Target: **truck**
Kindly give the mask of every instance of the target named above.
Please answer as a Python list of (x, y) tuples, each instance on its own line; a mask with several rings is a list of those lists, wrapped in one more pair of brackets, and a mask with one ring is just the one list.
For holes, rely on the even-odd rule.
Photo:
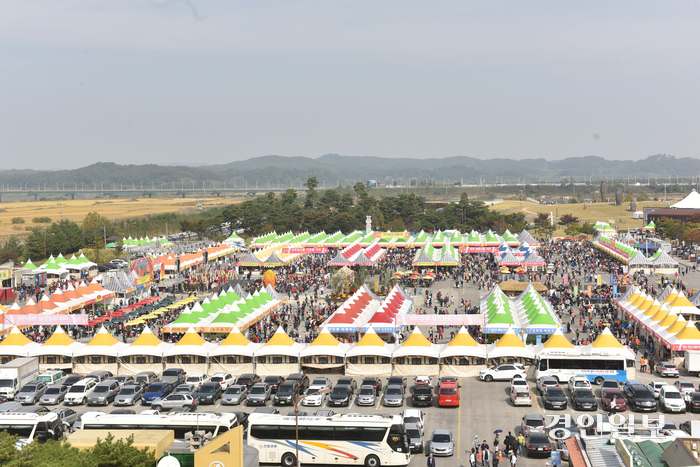
[(21, 357), (15, 359), (0, 366), (0, 400), (4, 401), (13, 400), (15, 396), (24, 385), (36, 379), (39, 374), (39, 360), (35, 357)]
[(685, 351), (685, 357), (682, 364), (682, 368), (690, 375), (696, 375), (700, 374), (700, 351)]

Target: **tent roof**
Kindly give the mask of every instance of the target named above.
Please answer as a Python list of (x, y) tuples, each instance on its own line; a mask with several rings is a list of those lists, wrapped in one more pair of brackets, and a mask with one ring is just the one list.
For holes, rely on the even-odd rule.
[(687, 325), (675, 336), (679, 340), (700, 340), (700, 329), (699, 331), (692, 321), (688, 321)]
[(313, 346), (334, 346), (336, 347), (341, 343), (332, 335), (333, 334), (324, 327), (317, 337), (310, 345)]
[(544, 348), (549, 349), (572, 349), (575, 347), (571, 343), (564, 335), (559, 327), (555, 332), (544, 344)]
[(464, 326), (462, 326), (456, 336), (452, 339), (448, 345), (448, 347), (458, 346), (462, 346), (477, 347), (478, 345), (476, 341), (472, 337)]
[(16, 326), (13, 326), (12, 330), (4, 340), (0, 342), (0, 346), (22, 346), (34, 343), (30, 339), (25, 336)]
[(106, 329), (103, 325), (98, 332), (86, 346), (112, 346), (119, 343)]
[(130, 346), (147, 346), (154, 347), (159, 345), (163, 343), (156, 335), (152, 333), (152, 332), (147, 325), (142, 332), (137, 338)]
[(622, 344), (614, 337), (610, 330), (606, 327), (598, 338), (591, 344), (593, 348), (597, 349), (606, 348), (623, 348)]
[(270, 340), (264, 346), (285, 346), (289, 347), (293, 346), (295, 342), (287, 335), (282, 326), (279, 326), (277, 330)]
[(407, 339), (402, 345), (402, 347), (430, 347), (431, 345), (430, 343), (420, 331), (418, 327), (416, 326), (411, 334)]
[(61, 326), (58, 326), (54, 333), (51, 336), (42, 346), (68, 346), (77, 342), (69, 337), (62, 328)]
[(251, 342), (239, 331), (238, 327), (234, 326), (229, 334), (223, 342), (221, 342), (220, 346), (247, 346)]
[(700, 195), (694, 188), (687, 197), (675, 204), (671, 205), (671, 208), (678, 209), (700, 209)]
[(376, 333), (371, 326), (356, 345), (356, 347), (365, 346), (375, 346), (384, 347), (385, 343)]
[(186, 345), (197, 346), (201, 346), (208, 343), (195, 331), (194, 327), (190, 326), (186, 333), (183, 336), (174, 346), (182, 346)]
[(509, 327), (508, 331), (495, 343), (496, 348), (509, 347), (520, 347), (524, 348), (526, 347), (522, 340), (518, 336), (514, 331), (512, 327)]

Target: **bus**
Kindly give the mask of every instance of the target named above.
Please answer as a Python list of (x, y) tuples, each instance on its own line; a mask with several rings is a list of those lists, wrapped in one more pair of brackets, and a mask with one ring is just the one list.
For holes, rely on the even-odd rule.
[[(408, 437), (401, 417), (397, 415), (376, 415), (344, 414), (327, 417), (298, 417), (298, 450), (301, 464), (335, 464), (364, 465), (368, 467), (391, 466), (405, 466), (410, 462), (411, 456)], [(260, 463), (280, 463), (284, 467), (295, 467), (297, 462), (296, 453), (296, 417), (277, 415), (252, 413), (249, 417), (247, 445), (258, 450)]]
[(186, 433), (193, 433), (203, 431), (205, 435), (209, 435), (213, 438), (220, 434), (236, 427), (238, 424), (236, 415), (232, 413), (186, 413), (151, 415), (126, 414), (84, 413), (81, 419), (81, 430), (173, 430), (175, 439), (184, 443)]
[(6, 412), (0, 414), (0, 432), (5, 431), (10, 435), (16, 435), (19, 437), (16, 443), (16, 447), (20, 449), (34, 439), (37, 438), (41, 444), (49, 439), (58, 440), (63, 436), (65, 429), (57, 414), (51, 412), (43, 414), (20, 412)]
[(627, 382), (628, 378), (627, 368), (634, 369), (634, 358), (630, 352), (623, 351), (618, 354), (612, 354), (607, 352), (572, 354), (565, 352), (548, 352), (536, 357), (536, 378), (547, 376), (557, 379), (561, 383), (567, 383), (571, 377), (577, 376), (586, 377), (590, 382), (600, 385), (604, 379), (614, 379), (621, 383)]

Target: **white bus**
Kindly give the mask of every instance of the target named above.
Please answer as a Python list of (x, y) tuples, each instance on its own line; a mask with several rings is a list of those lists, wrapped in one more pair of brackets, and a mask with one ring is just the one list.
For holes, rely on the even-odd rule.
[(580, 376), (585, 377), (592, 383), (601, 384), (604, 379), (614, 379), (622, 383), (628, 381), (627, 368), (634, 368), (634, 359), (626, 351), (619, 354), (611, 354), (604, 352), (597, 354), (568, 354), (564, 352), (550, 352), (536, 357), (536, 379), (546, 375), (555, 378), (561, 383), (566, 383), (572, 376)]
[(153, 415), (86, 413), (81, 418), (82, 425), (80, 429), (89, 430), (138, 430), (142, 429), (153, 430), (173, 430), (176, 441), (185, 441), (185, 433), (199, 431), (203, 431), (213, 437), (236, 427), (238, 424), (236, 415), (232, 413), (186, 413)]
[[(373, 415), (346, 414), (327, 417), (298, 417), (298, 449), (301, 464), (335, 464), (364, 465), (368, 467), (391, 466), (406, 466), (411, 458), (408, 438), (401, 417), (397, 415)], [(258, 450), (260, 463), (280, 463), (285, 467), (296, 467), (296, 417), (253, 413), (248, 418), (248, 440), (247, 445)]]
[(20, 438), (16, 441), (16, 446), (20, 449), (31, 441), (36, 438), (43, 443), (49, 439), (58, 440), (63, 436), (64, 428), (56, 413), (35, 414), (37, 413), (12, 412), (0, 413), (0, 432), (5, 431), (11, 435), (16, 435)]

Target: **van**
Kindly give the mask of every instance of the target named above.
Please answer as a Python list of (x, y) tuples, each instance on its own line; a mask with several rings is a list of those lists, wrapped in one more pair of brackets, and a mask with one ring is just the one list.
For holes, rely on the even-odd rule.
[(142, 386), (140, 387), (145, 388), (151, 384), (160, 380), (156, 373), (152, 371), (145, 371), (137, 374), (135, 380), (136, 384)]
[(108, 380), (98, 384), (87, 399), (87, 405), (107, 405), (115, 399), (121, 388), (119, 381), (115, 380)]
[(59, 370), (50, 370), (42, 373), (38, 375), (37, 380), (43, 382), (48, 386), (64, 384), (62, 383), (67, 379), (67, 375), (63, 371)]
[(95, 380), (98, 384), (108, 379), (113, 377), (112, 373), (108, 371), (96, 371), (90, 373), (83, 378), (84, 379), (91, 379)]
[(162, 382), (170, 383), (171, 385), (176, 386), (180, 385), (185, 383), (186, 373), (183, 369), (179, 368), (172, 368), (164, 371), (162, 375)]
[(2, 402), (4, 403), (0, 403), (0, 413), (12, 412), (16, 412), (24, 406), (21, 403), (17, 402)]

